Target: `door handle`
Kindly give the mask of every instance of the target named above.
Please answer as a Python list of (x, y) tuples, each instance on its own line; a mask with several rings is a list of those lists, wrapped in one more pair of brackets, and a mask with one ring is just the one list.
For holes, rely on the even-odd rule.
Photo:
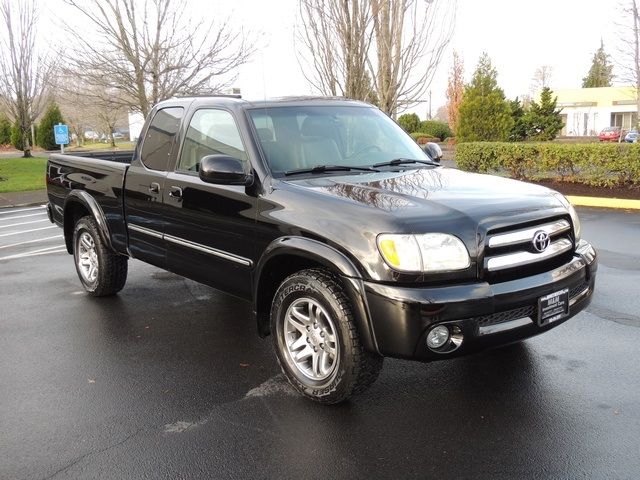
[(183, 193), (182, 188), (174, 186), (173, 185), (170, 189), (169, 196), (172, 198), (176, 199), (181, 200), (182, 198)]
[(160, 185), (157, 183), (156, 182), (152, 182), (149, 186), (149, 192), (157, 194), (160, 192)]

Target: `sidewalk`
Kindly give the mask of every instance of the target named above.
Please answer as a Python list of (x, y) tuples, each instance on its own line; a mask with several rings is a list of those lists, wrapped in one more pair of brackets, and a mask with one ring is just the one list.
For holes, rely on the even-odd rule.
[[(42, 190), (8, 193), (0, 193), (0, 208), (40, 205), (47, 204), (47, 199), (46, 190)], [(574, 196), (567, 196), (568, 200), (575, 206), (583, 206), (607, 208), (632, 209), (640, 210), (640, 200), (613, 199), (609, 198), (584, 197)]]
[(48, 200), (47, 198), (46, 189), (41, 190), (5, 193), (0, 193), (0, 208), (42, 205), (46, 204)]

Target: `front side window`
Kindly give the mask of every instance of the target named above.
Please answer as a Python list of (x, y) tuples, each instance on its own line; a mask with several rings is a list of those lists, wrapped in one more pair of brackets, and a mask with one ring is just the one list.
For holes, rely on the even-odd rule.
[(208, 155), (224, 154), (234, 157), (244, 162), (248, 160), (241, 137), (233, 116), (228, 111), (212, 109), (201, 109), (196, 112), (190, 121), (178, 167), (182, 171), (197, 171), (202, 158)]
[(144, 138), (141, 154), (141, 162), (148, 168), (154, 170), (167, 170), (174, 141), (179, 129), (181, 119), (183, 115), (183, 107), (171, 107), (159, 110), (153, 118)]

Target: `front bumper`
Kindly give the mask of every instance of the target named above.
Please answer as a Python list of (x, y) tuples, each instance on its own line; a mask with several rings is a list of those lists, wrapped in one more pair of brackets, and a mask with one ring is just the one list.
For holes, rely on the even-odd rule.
[[(377, 350), (381, 355), (425, 361), (430, 361), (464, 355), (515, 342), (544, 332), (559, 325), (589, 305), (594, 290), (597, 265), (597, 256), (592, 246), (583, 240), (571, 261), (551, 271), (497, 284), (490, 284), (485, 282), (462, 285), (421, 288), (396, 286), (365, 282), (366, 300)], [(567, 316), (551, 322), (538, 322), (539, 298), (568, 288), (569, 311)], [(447, 325), (451, 331), (456, 333), (456, 344), (450, 343), (438, 349), (431, 349), (427, 346), (426, 335), (436, 325)]]

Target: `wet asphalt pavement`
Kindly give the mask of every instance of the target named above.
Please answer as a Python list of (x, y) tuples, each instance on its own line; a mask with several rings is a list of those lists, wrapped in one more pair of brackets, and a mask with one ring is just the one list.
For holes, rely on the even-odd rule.
[[(82, 292), (71, 257), (60, 251), (59, 229), (37, 230), (48, 225), (11, 227), (28, 220), (8, 220), (10, 208), (0, 215), (0, 479), (233, 478), (285, 478), (596, 479), (637, 479), (640, 475), (640, 298), (640, 253), (637, 248), (640, 231), (640, 213), (580, 208), (584, 234), (597, 248), (600, 255), (596, 297), (589, 309), (545, 335), (499, 350), (445, 362), (426, 364), (387, 359), (381, 376), (368, 392), (345, 404), (331, 407), (316, 405), (296, 395), (279, 372), (270, 342), (258, 339), (248, 305), (200, 285), (133, 260), (126, 288), (114, 298), (95, 299)], [(8, 236), (19, 229), (35, 231)]]

